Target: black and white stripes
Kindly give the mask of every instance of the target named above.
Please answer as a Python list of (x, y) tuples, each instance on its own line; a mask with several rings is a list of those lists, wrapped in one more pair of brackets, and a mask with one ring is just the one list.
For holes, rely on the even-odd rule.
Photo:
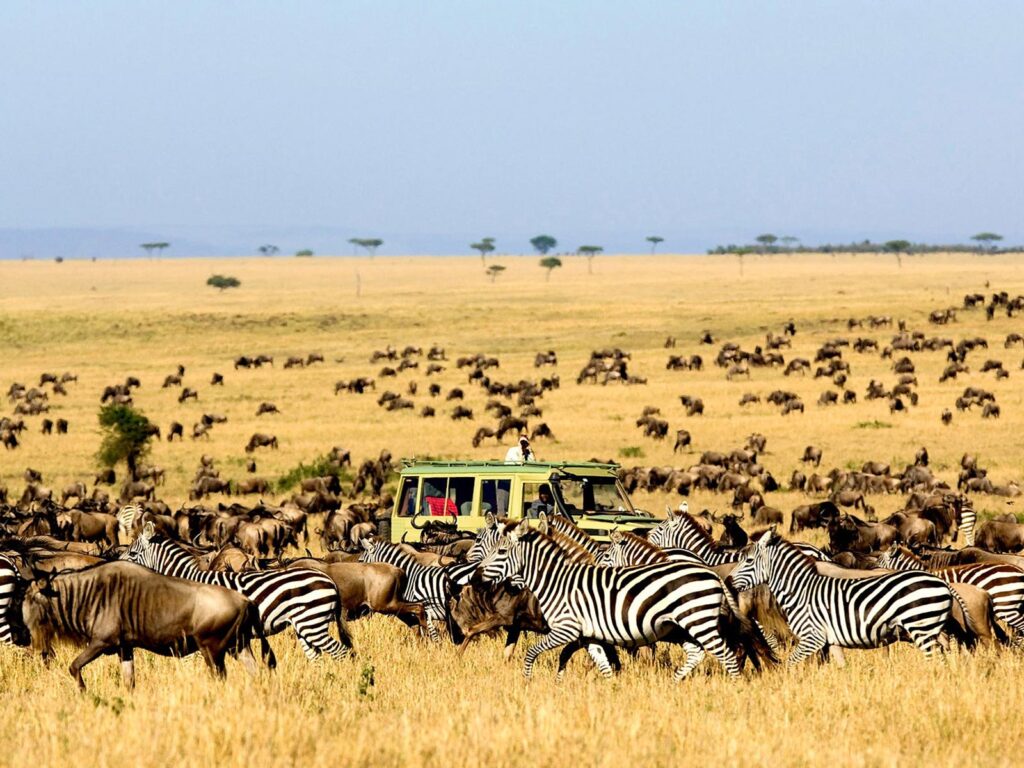
[[(175, 542), (159, 538), (155, 535), (152, 523), (146, 523), (140, 534), (122, 557), (163, 574), (224, 587), (237, 591), (256, 604), (266, 635), (278, 633), (291, 626), (294, 630), (305, 655), (310, 661), (324, 652), (337, 659), (346, 656), (351, 648), (351, 640), (342, 617), (341, 599), (335, 583), (326, 575), (315, 570), (300, 568), (235, 573), (200, 570), (191, 554)], [(332, 623), (336, 623), (341, 642), (332, 637), (329, 630)]]

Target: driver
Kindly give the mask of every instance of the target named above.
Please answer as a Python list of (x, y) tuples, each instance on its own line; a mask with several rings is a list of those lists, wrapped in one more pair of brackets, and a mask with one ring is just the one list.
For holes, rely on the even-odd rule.
[(528, 513), (530, 517), (537, 518), (542, 511), (549, 514), (553, 512), (553, 499), (550, 487), (546, 484), (542, 484), (538, 490), (538, 498), (530, 505)]

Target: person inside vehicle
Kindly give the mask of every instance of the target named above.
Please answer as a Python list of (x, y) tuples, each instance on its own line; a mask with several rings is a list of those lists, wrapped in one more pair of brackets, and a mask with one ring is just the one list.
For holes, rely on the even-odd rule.
[(528, 513), (529, 517), (534, 518), (538, 517), (542, 511), (550, 515), (554, 510), (552, 493), (550, 487), (546, 484), (542, 484), (538, 490), (538, 498), (531, 503)]

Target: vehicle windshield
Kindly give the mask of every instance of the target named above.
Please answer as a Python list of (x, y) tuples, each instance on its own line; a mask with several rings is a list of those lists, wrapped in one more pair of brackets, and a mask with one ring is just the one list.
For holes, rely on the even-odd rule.
[(604, 514), (612, 514), (617, 513), (633, 515), (635, 511), (628, 497), (614, 477), (563, 477), (551, 484), (561, 507), (571, 515)]

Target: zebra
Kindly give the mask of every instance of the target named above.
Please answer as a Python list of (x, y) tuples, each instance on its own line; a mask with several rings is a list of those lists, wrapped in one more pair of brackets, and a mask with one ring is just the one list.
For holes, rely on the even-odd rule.
[(755, 544), (730, 577), (737, 590), (752, 589), (761, 584), (767, 584), (783, 610), (799, 643), (787, 662), (792, 666), (831, 645), (849, 648), (877, 647), (908, 637), (930, 659), (950, 612), (954, 597), (947, 583), (932, 574), (918, 572), (898, 572), (856, 579), (830, 577), (818, 574), (813, 560), (792, 544), (782, 539), (773, 529)]
[[(562, 646), (605, 643), (634, 649), (664, 640), (681, 644), (686, 652), (686, 662), (675, 671), (675, 680), (684, 680), (710, 651), (733, 677), (740, 674), (737, 658), (726, 644), (719, 627), (719, 616), (725, 589), (719, 577), (706, 567), (684, 563), (670, 563), (621, 569), (566, 562), (564, 551), (545, 534), (518, 526), (507, 532), (498, 546), (482, 562), (484, 578), (492, 582), (510, 578), (514, 584), (527, 587), (536, 596), (551, 632), (527, 650), (523, 674), (528, 678), (540, 653)], [(604, 654), (593, 654), (603, 677), (611, 677), (612, 668)]]
[[(707, 565), (714, 566), (737, 562), (743, 558), (744, 550), (728, 550), (720, 547), (704, 529), (687, 512), (671, 513), (648, 533), (648, 542), (665, 549), (679, 548), (695, 555)], [(800, 542), (793, 545), (813, 559), (828, 562), (832, 561), (822, 550), (809, 544)]]
[(555, 531), (571, 540), (588, 552), (597, 560), (607, 548), (580, 528), (569, 518), (561, 514), (552, 514), (542, 513), (539, 517), (542, 525), (547, 525), (551, 530)]
[(18, 644), (19, 639), (16, 634), (12, 620), (17, 620), (12, 611), (17, 601), (19, 589), (22, 585), (20, 581), (18, 568), (15, 562), (7, 556), (0, 555), (0, 643), (7, 644)]
[(364, 551), (360, 554), (359, 563), (388, 563), (401, 569), (406, 575), (402, 596), (403, 600), (422, 604), (427, 617), (427, 631), (431, 641), (440, 642), (440, 635), (434, 622), (446, 622), (448, 617), (448, 601), (451, 591), (451, 577), (444, 568), (424, 566), (396, 545), (375, 539), (365, 538), (360, 541)]
[[(176, 542), (157, 536), (152, 521), (147, 521), (138, 536), (121, 558), (141, 565), (163, 574), (224, 587), (239, 592), (256, 605), (266, 635), (276, 634), (291, 625), (308, 660), (312, 660), (324, 652), (336, 659), (347, 657), (353, 645), (342, 615), (342, 602), (336, 585), (327, 575), (315, 570), (303, 568), (288, 568), (266, 571), (246, 571), (237, 573), (200, 570), (192, 554)], [(332, 621), (337, 625), (340, 642), (331, 636), (329, 631)]]
[(678, 548), (664, 549), (636, 534), (614, 530), (610, 534), (610, 544), (597, 561), (599, 565), (618, 567), (672, 561), (706, 565), (705, 561), (689, 550)]
[(958, 565), (929, 569), (923, 561), (906, 548), (894, 544), (882, 554), (878, 561), (878, 567), (900, 571), (930, 572), (949, 583), (965, 583), (978, 588), (989, 594), (995, 615), (1007, 623), (1014, 632), (1014, 643), (1019, 646), (1024, 646), (1024, 571), (1010, 564), (993, 562)]
[(975, 545), (975, 528), (977, 516), (972, 504), (969, 499), (965, 497), (960, 500), (960, 504), (956, 508), (959, 515), (958, 526), (958, 532), (963, 532), (964, 536), (965, 545), (971, 547)]

